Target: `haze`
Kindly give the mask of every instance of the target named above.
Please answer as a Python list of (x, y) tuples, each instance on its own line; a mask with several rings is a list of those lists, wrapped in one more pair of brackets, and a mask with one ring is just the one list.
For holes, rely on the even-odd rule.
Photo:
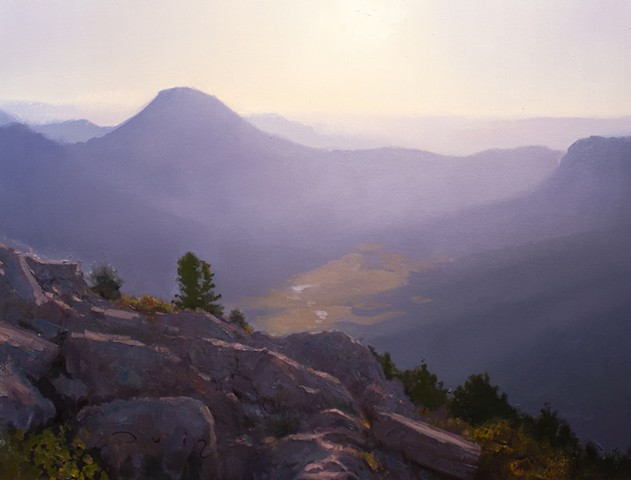
[(126, 2), (22, 0), (0, 2), (0, 104), (22, 105), (27, 120), (43, 120), (44, 113), (33, 102), (56, 106), (57, 117), (78, 117), (77, 113), (100, 124), (117, 124), (149, 101), (158, 90), (173, 85), (188, 85), (215, 95), (240, 113), (276, 112), (293, 118), (328, 119), (341, 114), (353, 116), (354, 122), (388, 116), (538, 117), (542, 116), (611, 117), (626, 115), (631, 111), (631, 93), (627, 86), (631, 73), (631, 3), (624, 0), (483, 1), (404, 1), (386, 0), (318, 1), (273, 0), (264, 2), (227, 0), (179, 2), (161, 0)]

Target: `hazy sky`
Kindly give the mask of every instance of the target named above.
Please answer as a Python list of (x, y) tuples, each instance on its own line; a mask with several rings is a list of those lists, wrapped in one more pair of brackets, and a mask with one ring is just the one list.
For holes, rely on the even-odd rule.
[(0, 101), (30, 101), (77, 105), (102, 124), (121, 120), (150, 100), (159, 90), (185, 84), (215, 95), (240, 113), (275, 112), (288, 115), (334, 113), (406, 115), (547, 116), (616, 116), (631, 115), (631, 0), (259, 0), (179, 0), (0, 0)]

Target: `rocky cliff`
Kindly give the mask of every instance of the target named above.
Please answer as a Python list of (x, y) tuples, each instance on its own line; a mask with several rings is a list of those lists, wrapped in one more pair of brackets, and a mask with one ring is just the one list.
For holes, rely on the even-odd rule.
[(67, 261), (47, 261), (0, 245), (0, 430), (33, 431), (53, 422), (70, 424), (90, 448), (98, 449), (112, 478), (155, 478), (151, 472), (160, 471), (160, 478), (275, 479), (356, 479), (388, 478), (412, 479), (473, 478), (481, 449), (458, 436), (433, 428), (422, 421), (398, 384), (386, 380), (368, 349), (342, 333), (298, 334), (275, 339), (261, 333), (247, 334), (237, 326), (199, 311), (146, 315), (111, 304), (89, 293), (78, 264)]

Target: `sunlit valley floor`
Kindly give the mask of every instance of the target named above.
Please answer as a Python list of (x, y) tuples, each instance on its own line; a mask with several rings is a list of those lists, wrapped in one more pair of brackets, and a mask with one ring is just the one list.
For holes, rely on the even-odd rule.
[[(423, 271), (450, 260), (446, 258), (434, 258), (423, 261), (415, 261), (403, 254), (386, 251), (381, 244), (359, 245), (355, 251), (315, 269), (294, 276), (283, 287), (271, 291), (268, 295), (245, 300), (243, 306), (251, 313), (254, 324), (267, 332), (280, 335), (302, 331), (316, 331), (340, 328), (342, 321), (366, 325), (385, 321), (401, 315), (401, 305), (381, 301), (378, 296), (408, 284), (410, 273)], [(421, 304), (432, 300), (420, 294), (409, 297), (410, 302)]]

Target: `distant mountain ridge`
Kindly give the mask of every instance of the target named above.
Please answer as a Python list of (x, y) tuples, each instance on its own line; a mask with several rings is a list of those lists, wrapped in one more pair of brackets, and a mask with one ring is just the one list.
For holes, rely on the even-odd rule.
[[(491, 152), (467, 158), (446, 157), (418, 151), (391, 149), (351, 152), (328, 152), (306, 147), (267, 135), (246, 122), (215, 98), (185, 87), (163, 91), (144, 109), (106, 135), (80, 144), (49, 147), (59, 157), (50, 165), (35, 133), (31, 145), (25, 140), (21, 150), (0, 148), (0, 160), (17, 169), (24, 157), (39, 166), (22, 175), (33, 176), (11, 201), (0, 207), (6, 236), (62, 256), (73, 254), (88, 263), (103, 258), (119, 266), (134, 288), (163, 295), (169, 293), (172, 259), (189, 249), (197, 249), (202, 255), (215, 260), (217, 269), (224, 274), (226, 296), (235, 298), (272, 280), (277, 282), (306, 265), (311, 266), (391, 228), (395, 228), (468, 205), (505, 198), (534, 186), (556, 167), (560, 154), (542, 148)], [(156, 246), (133, 255), (129, 246), (142, 241)], [(131, 267), (143, 258), (154, 267), (135, 269)], [(15, 209), (21, 205), (34, 205), (26, 213)], [(139, 271), (152, 272), (141, 279), (137, 277)], [(45, 196), (46, 203), (32, 202)]]
[[(627, 446), (631, 419), (623, 405), (631, 393), (627, 383), (618, 381), (619, 370), (631, 371), (631, 359), (625, 346), (631, 309), (631, 254), (628, 247), (631, 236), (631, 137), (617, 138), (590, 137), (573, 143), (556, 171), (533, 193), (490, 205), (477, 206), (420, 226), (401, 241), (408, 252), (421, 251), (457, 257), (451, 262), (412, 276), (409, 285), (374, 299), (401, 312), (396, 319), (372, 326), (346, 325), (342, 328), (379, 349), (391, 351), (396, 362), (408, 367), (418, 364), (418, 351), (448, 384), (458, 384), (473, 370), (487, 371), (524, 408), (534, 411), (544, 402), (551, 402), (584, 438), (601, 442), (610, 448)], [(428, 300), (419, 306), (408, 299), (419, 295)]]
[(495, 148), (510, 149), (526, 145), (540, 145), (557, 150), (564, 150), (577, 139), (594, 135), (609, 137), (631, 135), (631, 116), (615, 118), (576, 118), (570, 117), (510, 118), (422, 117), (399, 117), (357, 116), (353, 119), (330, 119), (328, 124), (325, 118), (315, 128), (274, 114), (260, 114), (246, 117), (257, 127), (271, 134), (313, 147), (332, 149), (350, 149), (373, 148), (396, 145), (403, 148), (422, 149), (452, 155), (466, 155)]
[(0, 126), (12, 123), (20, 122), (19, 121), (15, 116), (1, 110), (0, 111)]
[(362, 150), (374, 148), (380, 148), (393, 144), (386, 139), (365, 135), (356, 135), (333, 133), (326, 133), (319, 131), (317, 127), (312, 126), (288, 119), (279, 114), (264, 114), (248, 115), (245, 119), (259, 129), (267, 133), (308, 147), (333, 150)]
[(77, 120), (70, 120), (59, 122), (54, 122), (43, 124), (30, 124), (29, 127), (36, 132), (41, 133), (50, 139), (62, 143), (75, 143), (88, 141), (93, 138), (97, 138), (103, 136), (113, 130), (114, 127), (103, 127), (82, 119)]
[[(172, 294), (176, 258), (190, 250), (212, 263), (217, 285), (228, 305), (266, 290), (296, 275), (346, 254), (359, 244), (382, 242), (387, 249), (417, 258), (438, 255), (453, 257), (456, 268), (462, 255), (482, 255), (501, 266), (518, 271), (511, 253), (523, 254), (523, 266), (533, 259), (529, 243), (562, 252), (564, 244), (593, 258), (604, 258), (598, 250), (608, 242), (589, 243), (580, 236), (609, 230), (614, 245), (621, 245), (629, 218), (629, 139), (588, 138), (574, 144), (559, 165), (562, 153), (539, 147), (489, 151), (467, 157), (450, 157), (417, 150), (386, 148), (361, 151), (325, 151), (306, 147), (259, 131), (215, 98), (185, 87), (163, 91), (139, 113), (102, 137), (71, 145), (60, 145), (22, 125), (0, 127), (0, 232), (5, 239), (36, 248), (39, 254), (78, 259), (89, 265), (97, 260), (117, 266), (129, 293), (150, 293), (169, 298)], [(484, 337), (496, 335), (497, 325), (483, 319), (513, 316), (529, 321), (528, 300), (496, 302), (488, 292), (472, 304), (479, 310), (480, 329), (466, 330), (460, 314), (441, 331), (448, 336), (450, 326)], [(398, 322), (380, 324), (362, 333), (380, 341), (377, 346), (392, 346), (398, 334), (407, 335), (399, 353), (402, 357), (416, 353), (419, 311), (402, 302), (406, 309)], [(473, 261), (472, 286), (464, 285), (465, 291), (484, 292), (484, 263)], [(612, 283), (628, 274), (612, 268), (586, 280), (596, 286), (603, 278)], [(471, 297), (450, 296), (447, 309), (466, 309)], [(554, 273), (554, 254), (538, 264)], [(575, 301), (581, 299), (560, 290), (549, 294)], [(541, 311), (553, 318), (557, 311), (544, 302)], [(511, 356), (493, 356), (510, 368)], [(491, 279), (502, 286), (503, 277), (494, 272)], [(423, 286), (414, 276), (409, 288)], [(433, 309), (437, 302), (420, 305), (425, 309)], [(445, 291), (455, 288), (449, 279)], [(628, 256), (624, 249), (611, 250)], [(528, 370), (526, 360), (519, 367)]]

